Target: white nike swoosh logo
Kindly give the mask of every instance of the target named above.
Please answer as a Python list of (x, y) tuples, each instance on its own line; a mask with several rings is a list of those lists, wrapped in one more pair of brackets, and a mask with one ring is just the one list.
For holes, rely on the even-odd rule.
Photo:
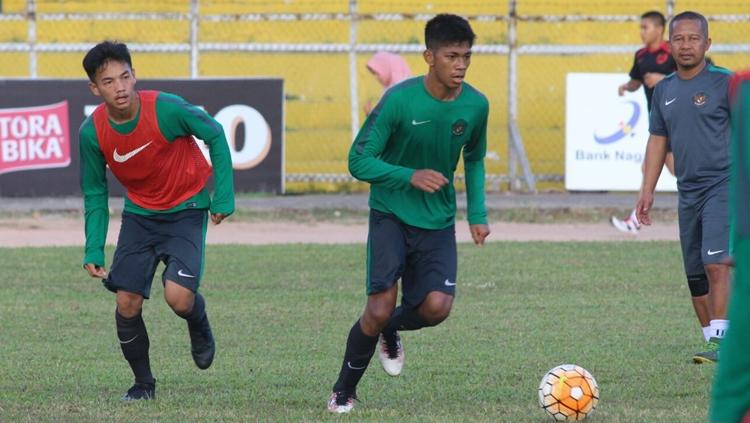
[(446, 287), (447, 286), (455, 286), (456, 284), (456, 282), (450, 282), (449, 278), (448, 280), (447, 278), (444, 283)]
[(707, 252), (708, 255), (710, 256), (718, 254), (723, 252), (725, 250), (721, 250), (713, 251), (709, 249)]
[(129, 152), (123, 155), (118, 154), (117, 149), (114, 150), (113, 155), (114, 160), (119, 163), (123, 163), (139, 153), (144, 149), (150, 145), (154, 141), (149, 141), (149, 142), (136, 149)]
[(127, 344), (135, 340), (138, 336), (139, 335), (135, 335), (133, 338), (127, 341), (120, 341), (121, 344)]
[(667, 101), (665, 101), (665, 106), (667, 106), (674, 102), (677, 99), (675, 98), (672, 99)]
[(350, 369), (355, 370), (362, 370), (366, 368), (367, 366), (360, 367), (356, 367), (352, 366), (350, 362), (348, 361), (347, 360), (347, 365)]
[(431, 120), (419, 121), (417, 121), (413, 119), (412, 121), (412, 125), (415, 126), (421, 125), (424, 124), (431, 122)]
[(178, 269), (177, 275), (183, 277), (192, 278), (196, 278), (194, 277), (196, 276), (185, 273), (184, 273), (182, 269), (180, 269), (179, 271)]

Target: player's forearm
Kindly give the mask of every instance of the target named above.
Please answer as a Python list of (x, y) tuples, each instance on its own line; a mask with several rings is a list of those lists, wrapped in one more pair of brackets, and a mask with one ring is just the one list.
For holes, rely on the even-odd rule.
[(105, 265), (104, 249), (108, 228), (109, 216), (107, 192), (92, 195), (84, 195), (84, 210), (85, 246), (83, 264), (92, 263), (101, 266)]
[(641, 190), (642, 192), (653, 193), (655, 189), (659, 177), (665, 162), (667, 151), (667, 145), (666, 138), (651, 135), (648, 141), (644, 163), (644, 172)]
[(408, 168), (391, 164), (372, 156), (364, 154), (353, 153), (349, 158), (349, 172), (358, 180), (385, 187), (394, 190), (401, 190), (411, 187), (411, 177), (415, 170)]
[(223, 131), (214, 137), (208, 140), (204, 140), (208, 146), (213, 168), (215, 191), (211, 206), (211, 213), (221, 213), (227, 215), (234, 213), (235, 205), (232, 162), (230, 152)]
[(469, 224), (487, 224), (487, 213), (485, 205), (485, 175), (484, 160), (477, 161), (464, 161), (465, 171), (465, 176), (467, 196), (467, 216)]
[(641, 81), (635, 79), (631, 79), (628, 83), (625, 84), (626, 91), (633, 92), (637, 90), (641, 87), (642, 83)]

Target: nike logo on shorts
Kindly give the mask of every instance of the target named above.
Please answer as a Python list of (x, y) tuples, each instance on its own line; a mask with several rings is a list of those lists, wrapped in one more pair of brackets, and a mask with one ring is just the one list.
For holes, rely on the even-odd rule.
[(113, 158), (115, 162), (121, 163), (125, 162), (139, 153), (151, 144), (154, 141), (149, 141), (149, 142), (123, 155), (118, 154), (117, 149), (113, 150)]
[(724, 252), (723, 248), (722, 250), (720, 250), (712, 251), (710, 248), (707, 252), (707, 255), (711, 256)]
[(181, 270), (178, 270), (177, 275), (183, 277), (191, 278), (195, 278), (195, 276), (193, 275), (188, 274), (183, 272), (183, 269), (179, 269)]
[(452, 282), (448, 279), (447, 278), (444, 282), (445, 286), (451, 287), (449, 286), (455, 286), (456, 284), (456, 282)]

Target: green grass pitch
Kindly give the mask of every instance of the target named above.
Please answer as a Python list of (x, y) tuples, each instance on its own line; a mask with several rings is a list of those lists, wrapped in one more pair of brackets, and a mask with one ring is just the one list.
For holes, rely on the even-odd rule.
[(705, 422), (713, 366), (690, 364), (691, 354), (701, 347), (700, 331), (691, 308), (676, 242), (570, 243), (499, 243), (479, 247), (459, 245), (458, 297), (451, 317), (439, 327), (402, 334), (408, 356), (401, 378), (386, 377), (375, 357), (359, 388), (360, 402), (351, 416), (330, 416), (324, 408), (338, 371), (348, 330), (364, 305), (364, 247), (359, 245), (215, 246), (209, 246), (203, 288), (218, 347), (213, 368), (201, 372), (192, 364), (185, 322), (172, 314), (162, 298), (162, 286), (157, 282), (143, 310), (151, 341), (151, 364), (158, 381), (156, 402), (123, 405), (118, 399), (133, 381), (120, 351), (114, 328), (114, 296), (85, 274), (80, 265), (81, 248), (0, 249), (0, 420), (9, 422), (190, 421), (453, 421), (540, 422), (549, 421), (537, 404), (537, 386), (543, 373), (557, 364), (574, 363), (589, 369), (600, 385), (601, 401), (590, 422)]

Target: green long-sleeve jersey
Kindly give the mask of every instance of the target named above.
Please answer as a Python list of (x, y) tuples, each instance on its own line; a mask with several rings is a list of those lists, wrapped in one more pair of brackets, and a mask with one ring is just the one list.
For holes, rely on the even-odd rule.
[[(484, 196), (486, 137), (489, 103), (483, 94), (464, 81), (459, 96), (451, 101), (441, 101), (431, 96), (424, 85), (424, 76), (419, 76), (405, 81), (389, 89), (368, 117), (354, 141), (349, 154), (349, 169), (354, 178), (371, 183), (369, 206), (374, 209), (394, 214), (407, 224), (426, 229), (443, 229), (454, 223), (456, 210), (454, 175), (459, 158), (463, 150), (467, 197), (468, 220), (470, 224), (487, 224)], [(412, 186), (410, 182), (414, 170), (429, 169), (441, 172), (450, 182), (436, 193), (427, 193)]]
[[(143, 215), (178, 212), (187, 209), (210, 209), (212, 213), (232, 214), (234, 210), (234, 194), (231, 157), (222, 126), (204, 111), (173, 94), (159, 92), (155, 102), (155, 113), (159, 131), (169, 143), (186, 136), (194, 136), (204, 141), (208, 147), (213, 169), (215, 192), (212, 200), (205, 186), (194, 195), (176, 206), (163, 210), (153, 210), (139, 206), (126, 196), (124, 209), (128, 212)], [(84, 199), (86, 240), (84, 262), (104, 266), (104, 249), (109, 220), (108, 193), (106, 177), (107, 162), (102, 152), (94, 121), (94, 115), (90, 115), (83, 123), (79, 131), (79, 147), (81, 172), (80, 183)], [(111, 128), (119, 134), (126, 135), (134, 132), (142, 115), (141, 108), (133, 120), (120, 124), (108, 121)], [(181, 171), (178, 167), (170, 170), (176, 175)], [(154, 161), (153, 166), (165, 165)]]

